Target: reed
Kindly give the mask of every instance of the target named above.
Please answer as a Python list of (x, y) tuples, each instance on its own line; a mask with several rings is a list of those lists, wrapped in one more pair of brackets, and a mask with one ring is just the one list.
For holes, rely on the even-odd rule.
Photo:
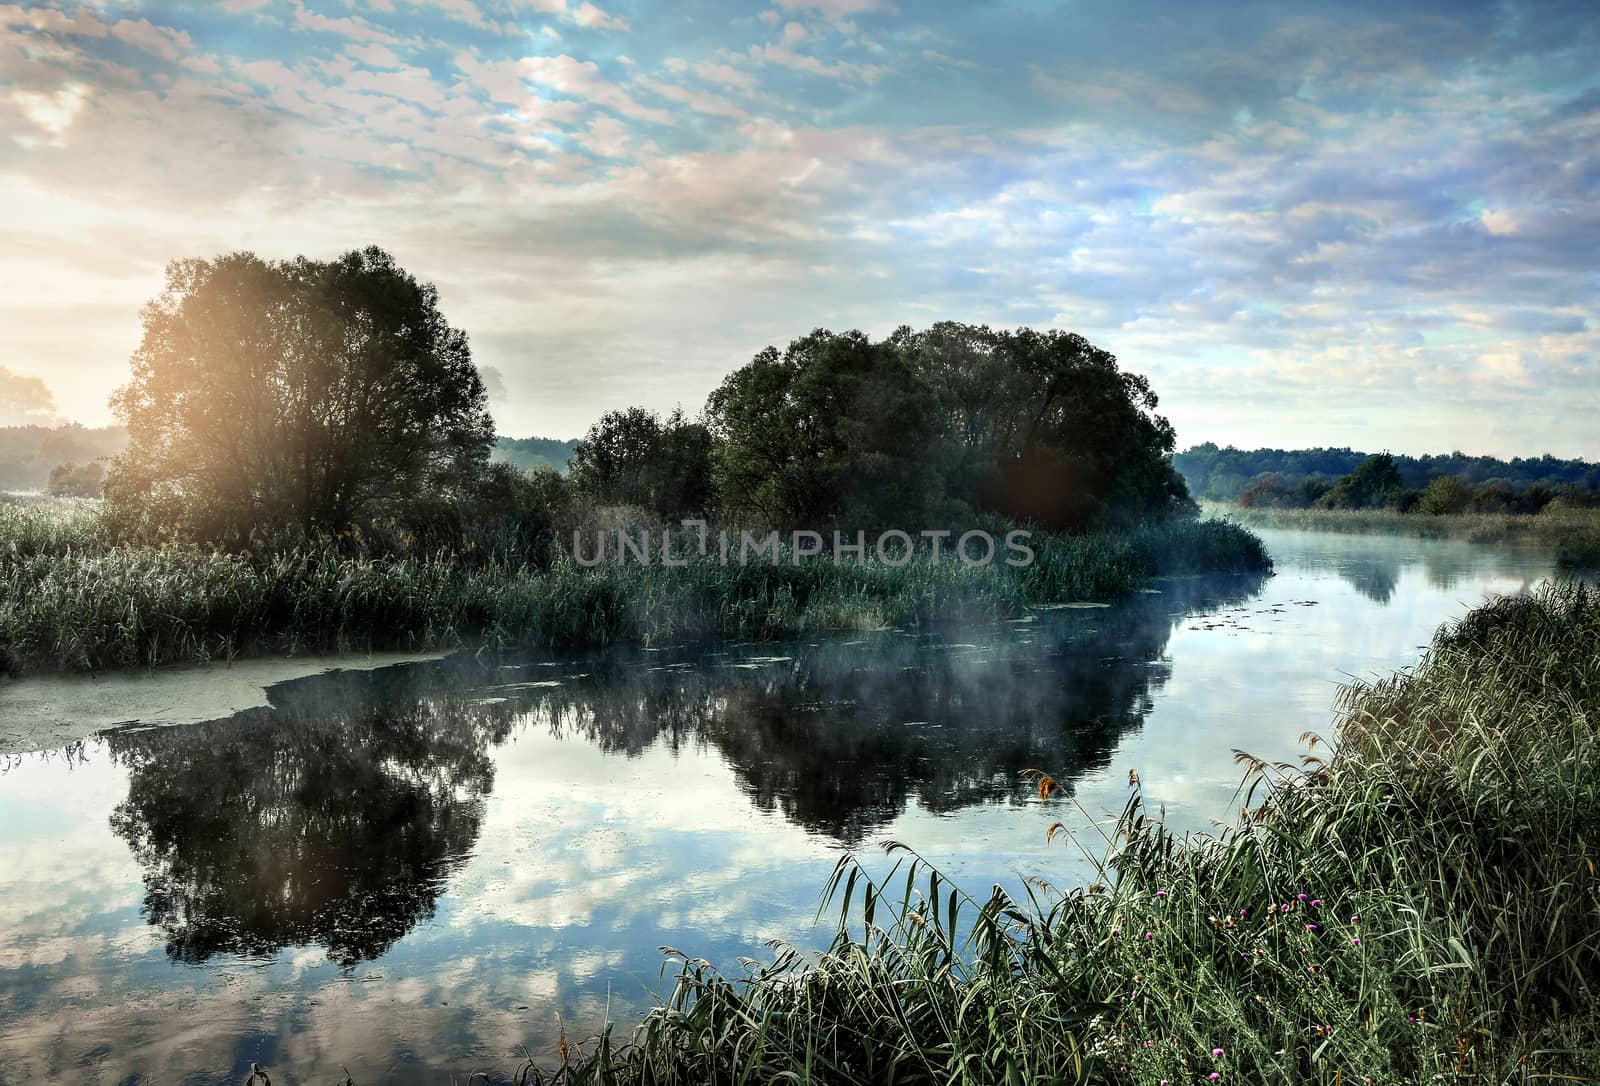
[(1552, 549), (1571, 566), (1600, 567), (1600, 509), (1553, 506), (1537, 514), (1494, 514), (1480, 513), (1436, 515), (1382, 509), (1350, 510), (1247, 508), (1209, 501), (1204, 507), (1206, 514), (1251, 527), (1370, 534), (1392, 534), (1434, 539), (1461, 539), (1469, 542), (1530, 545)]
[(712, 637), (773, 638), (835, 630), (985, 621), (1020, 615), (1032, 604), (1115, 598), (1160, 575), (1267, 569), (1271, 562), (1256, 536), (1234, 525), (1176, 520), (1115, 536), (1035, 536), (1036, 560), (1028, 567), (931, 562), (923, 555), (901, 566), (815, 558), (796, 563), (742, 565), (696, 556), (684, 567), (610, 563), (587, 569), (554, 547), (532, 548), (496, 533), (425, 551), (392, 529), (314, 538), (276, 539), (251, 549), (228, 550), (180, 542), (125, 542), (106, 527), (95, 503), (0, 505), (0, 671), (86, 670), (200, 661), (248, 653), (447, 648), (467, 644), (513, 647)]

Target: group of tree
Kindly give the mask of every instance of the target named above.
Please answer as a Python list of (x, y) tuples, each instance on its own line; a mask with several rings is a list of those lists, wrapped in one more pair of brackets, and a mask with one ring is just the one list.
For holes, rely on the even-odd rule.
[(689, 422), (680, 412), (663, 421), (639, 409), (609, 414), (589, 431), (573, 460), (573, 486), (595, 501), (640, 503), (664, 517), (707, 513), (785, 527), (842, 524), (860, 528), (914, 520), (951, 521), (985, 512), (1067, 531), (1193, 511), (1186, 489), (1170, 463), (1174, 430), (1155, 410), (1158, 401), (1145, 378), (1120, 370), (1114, 357), (1076, 334), (941, 322), (922, 332), (903, 327), (885, 339), (818, 329), (780, 349), (768, 347), (726, 378), (708, 399), (702, 422)]
[(565, 472), (576, 450), (577, 440), (567, 440), (541, 437), (511, 438), (501, 436), (496, 438), (491, 454), (491, 461), (509, 463), (518, 470), (528, 471), (542, 467)]
[(1454, 474), (1435, 475), (1422, 486), (1408, 486), (1395, 457), (1385, 452), (1362, 459), (1353, 470), (1331, 482), (1310, 475), (1294, 482), (1275, 472), (1257, 478), (1238, 495), (1238, 504), (1245, 508), (1387, 509), (1404, 513), (1443, 515), (1470, 513), (1535, 514), (1553, 507), (1600, 507), (1600, 489), (1566, 482), (1552, 487), (1539, 482), (1519, 487), (1507, 479), (1493, 478), (1478, 486)]
[[(1330, 488), (1371, 459), (1371, 455), (1347, 448), (1271, 449), (1244, 450), (1205, 443), (1176, 454), (1172, 462), (1197, 498), (1244, 503), (1247, 491), (1255, 504), (1312, 505)], [(1470, 456), (1458, 451), (1447, 454), (1417, 456), (1393, 455), (1388, 458), (1402, 490), (1420, 493), (1442, 477), (1454, 478), (1489, 508), (1539, 506), (1559, 495), (1576, 502), (1600, 492), (1600, 464), (1579, 459), (1562, 459), (1551, 456), (1505, 460), (1484, 456)], [(1441, 484), (1436, 497), (1443, 501), (1451, 484)], [(1450, 496), (1465, 492), (1451, 489)]]
[(146, 307), (131, 381), (112, 398), (129, 440), (104, 481), (112, 510), (135, 526), (175, 526), (210, 538), (276, 531), (333, 533), (378, 521), (441, 526), (445, 535), (465, 520), (520, 518), (536, 523), (561, 502), (632, 506), (667, 521), (700, 514), (779, 527), (861, 527), (991, 514), (1072, 530), (1194, 510), (1171, 461), (1175, 437), (1148, 382), (1078, 335), (1058, 331), (1004, 330), (948, 322), (875, 340), (863, 333), (817, 330), (780, 349), (769, 347), (727, 377), (696, 420), (679, 410), (664, 418), (638, 407), (607, 413), (571, 451), (568, 475), (518, 469), (525, 457), (558, 458), (566, 443), (538, 440), (497, 444), (483, 384), (463, 333), (443, 319), (434, 286), (420, 282), (380, 249), (368, 248), (328, 260), (267, 261), (247, 252), (171, 264), (164, 291)]
[(132, 380), (113, 397), (113, 408), (129, 429), (129, 448), (115, 460), (104, 487), (112, 507), (147, 524), (177, 525), (213, 538), (258, 529), (341, 530), (365, 520), (414, 515), (420, 503), (462, 501), (486, 478), (494, 432), (482, 379), (473, 365), (465, 334), (444, 321), (433, 286), (419, 282), (383, 251), (371, 247), (324, 262), (303, 258), (269, 263), (248, 252), (170, 264), (164, 291), (143, 310), (143, 338), (132, 358)]
[(122, 451), (127, 443), (127, 432), (120, 426), (89, 428), (74, 423), (56, 426), (32, 425), (0, 427), (0, 491), (26, 492), (52, 489), (62, 469), (75, 473), (78, 481), (86, 480), (93, 470), (84, 471), (85, 466), (100, 463)]

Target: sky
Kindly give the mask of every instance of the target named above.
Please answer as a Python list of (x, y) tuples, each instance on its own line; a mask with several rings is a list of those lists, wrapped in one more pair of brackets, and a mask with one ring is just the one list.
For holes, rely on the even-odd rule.
[(67, 419), (102, 425), (168, 261), (246, 249), (268, 258), (323, 257), (375, 243), (440, 290), (443, 314), (469, 335), (502, 434), (576, 437), (606, 410), (633, 405), (697, 412), (719, 381), (767, 344), (782, 345), (816, 327), (885, 333), (942, 319), (1077, 331), (1151, 379), (1184, 447), (1197, 442), (1600, 458), (1600, 10), (1591, 3), (1131, 2), (776, 0), (772, 3), (620, 0), (226, 0), (187, 2), (0, 3), (0, 422)]

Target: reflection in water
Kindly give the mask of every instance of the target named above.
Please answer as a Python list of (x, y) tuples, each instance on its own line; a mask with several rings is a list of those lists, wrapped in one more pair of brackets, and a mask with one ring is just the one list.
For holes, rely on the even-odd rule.
[(609, 752), (636, 754), (653, 745), (710, 744), (730, 765), (757, 807), (852, 846), (905, 811), (910, 796), (935, 813), (1024, 795), (1019, 770), (1047, 766), (1065, 782), (1105, 764), (1119, 736), (1139, 726), (1168, 670), (1159, 661), (1173, 629), (1172, 614), (1234, 602), (1256, 592), (1260, 578), (1173, 582), (1162, 594), (1144, 595), (1099, 629), (1100, 611), (1055, 613), (1044, 621), (986, 630), (982, 644), (891, 632), (855, 641), (651, 652), (626, 650), (597, 655), (556, 681), (548, 664), (488, 662), (469, 656), (425, 666), (320, 676), (274, 688), (270, 706), (206, 725), (106, 733), (112, 757), (129, 769), (128, 795), (110, 821), (144, 867), (144, 914), (162, 933), (171, 959), (198, 964), (222, 953), (261, 957), (291, 946), (322, 946), (341, 967), (378, 957), (432, 911), (447, 877), (473, 848), (494, 776), (488, 748), (503, 741), (519, 718), (543, 723), (556, 735), (579, 735)]
[(1304, 569), (1328, 569), (1364, 597), (1383, 606), (1393, 601), (1405, 570), (1419, 565), (1428, 586), (1447, 592), (1483, 575), (1485, 568), (1522, 569), (1521, 586), (1524, 591), (1549, 572), (1552, 555), (1537, 548), (1495, 548), (1462, 540), (1430, 540), (1401, 535), (1367, 535), (1338, 533), (1266, 532), (1267, 537), (1294, 537), (1297, 558)]
[(202, 726), (114, 731), (105, 736), (113, 757), (128, 767), (128, 795), (111, 816), (112, 829), (129, 844), (145, 870), (144, 914), (164, 935), (168, 957), (193, 964), (220, 954), (267, 956), (287, 946), (320, 945), (342, 966), (377, 957), (432, 911), (447, 875), (473, 845), (494, 774), (486, 749), (506, 736), (512, 713), (415, 680), (401, 668), (384, 672), (343, 673), (333, 682), (288, 683), (274, 693), (273, 706)]
[(1366, 560), (1353, 560), (1342, 563), (1339, 568), (1340, 576), (1361, 594), (1376, 603), (1387, 604), (1392, 599), (1399, 582), (1400, 566), (1398, 559), (1390, 560), (1385, 556)]
[(1325, 729), (1336, 681), (1407, 665), (1434, 628), (1490, 591), (1514, 591), (1550, 569), (1534, 553), (1435, 541), (1266, 533), (1279, 570), (1255, 601), (1259, 581), (1176, 581), (1107, 609), (1039, 611), (1033, 621), (927, 636), (892, 631), (799, 643), (618, 650), (560, 661), (464, 656), (434, 663), (318, 678), (272, 688), (269, 708), (194, 727), (113, 731), (56, 756), (31, 755), (0, 766), (0, 1081), (240, 1083), (259, 1060), (279, 1086), (333, 1081), (344, 1063), (359, 1081), (434, 1083), (479, 1067), (514, 1067), (519, 1042), (546, 1058), (558, 1040), (640, 1015), (659, 982), (659, 943), (684, 946), (729, 969), (772, 937), (815, 946), (816, 895), (842, 847), (902, 838), (971, 889), (1037, 875), (1059, 884), (1092, 874), (1043, 829), (1072, 812), (1029, 793), (1016, 771), (1036, 766), (1069, 783), (1089, 817), (1121, 808), (1129, 769), (1179, 829), (1201, 829), (1236, 808), (1235, 746), (1270, 759), (1293, 758), (1301, 732)]
[(1168, 670), (1161, 660), (1177, 615), (1238, 602), (1260, 590), (1261, 577), (1172, 581), (1160, 593), (1138, 596), (1108, 621), (1105, 611), (1045, 612), (1007, 632), (984, 630), (979, 643), (938, 636), (886, 635), (846, 642), (773, 646), (701, 657), (608, 655), (579, 680), (540, 690), (554, 728), (581, 734), (606, 750), (636, 753), (654, 741), (711, 743), (762, 810), (776, 810), (804, 829), (852, 845), (898, 816), (913, 796), (927, 810), (944, 813), (980, 803), (1021, 798), (1029, 789), (1017, 776), (1023, 768), (1047, 767), (1065, 783), (1105, 764), (1119, 737), (1138, 727), (1150, 707), (1149, 691), (1166, 680)]

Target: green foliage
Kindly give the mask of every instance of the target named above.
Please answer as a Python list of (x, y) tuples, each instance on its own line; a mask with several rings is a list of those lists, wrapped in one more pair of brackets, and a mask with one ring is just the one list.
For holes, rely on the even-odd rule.
[(873, 343), (863, 332), (834, 333), (820, 329), (792, 342), (782, 354), (770, 346), (725, 380), (707, 401), (707, 420), (717, 441), (715, 476), (721, 507), (735, 517), (750, 517), (778, 527), (819, 528), (835, 522), (869, 528), (921, 515), (938, 505), (938, 466), (928, 452), (934, 443), (931, 394), (889, 342)]
[(578, 445), (578, 440), (563, 440), (537, 437), (517, 439), (502, 436), (496, 439), (490, 460), (508, 463), (522, 471), (529, 471), (539, 468), (548, 468), (558, 471), (565, 471)]
[[(1195, 497), (1217, 501), (1236, 501), (1244, 489), (1268, 475), (1276, 475), (1289, 487), (1308, 479), (1329, 482), (1356, 469), (1369, 455), (1346, 448), (1318, 448), (1299, 450), (1222, 448), (1208, 442), (1181, 452), (1172, 458), (1175, 467), (1182, 473)], [(1497, 478), (1519, 493), (1537, 485), (1553, 493), (1586, 494), (1600, 493), (1600, 465), (1579, 459), (1560, 459), (1550, 456), (1504, 460), (1455, 452), (1443, 455), (1395, 456), (1395, 465), (1406, 488), (1421, 489), (1437, 476), (1450, 475), (1475, 488)]]
[(63, 463), (51, 470), (47, 488), (50, 495), (57, 497), (95, 498), (101, 495), (105, 474), (105, 465), (98, 460), (85, 464)]
[(1231, 516), (1249, 527), (1359, 533), (1379, 533), (1541, 547), (1554, 553), (1558, 564), (1571, 568), (1600, 568), (1600, 508), (1574, 507), (1555, 500), (1536, 516), (1516, 513), (1494, 514), (1467, 512), (1459, 514), (1415, 515), (1394, 509), (1342, 510), (1256, 507), (1234, 511)]
[(144, 337), (132, 360), (133, 377), (112, 402), (129, 429), (130, 446), (115, 462), (106, 483), (106, 496), (125, 523), (152, 531), (181, 527), (198, 538), (239, 538), (253, 530), (337, 531), (364, 520), (404, 514), (413, 496), (458, 497), (478, 479), (493, 438), (483, 383), (471, 360), (465, 334), (450, 327), (438, 310), (436, 288), (419, 282), (380, 249), (368, 248), (325, 262), (303, 258), (270, 264), (246, 252), (170, 264), (165, 291), (144, 310)]
[[(620, 1047), (607, 1034), (588, 1054), (566, 1047), (555, 1079), (569, 1083), (788, 1081), (806, 1083), (1257, 1082), (1270, 1083), (1587, 1081), (1600, 1061), (1600, 879), (1593, 861), (1600, 809), (1600, 595), (1570, 583), (1495, 601), (1439, 633), (1421, 665), (1385, 680), (1348, 686), (1340, 697), (1342, 743), (1328, 762), (1310, 755), (1305, 772), (1249, 759), (1242, 819), (1220, 835), (1180, 838), (1147, 814), (1136, 787), (1105, 845), (1079, 845), (1101, 872), (1094, 884), (1062, 893), (1035, 878), (1020, 901), (995, 888), (986, 898), (971, 898), (899, 843), (886, 846), (901, 862), (878, 882), (847, 856), (826, 888), (841, 917), (829, 952), (811, 961), (788, 949), (732, 979), (669, 948), (680, 964), (669, 996)], [(1043, 803), (1055, 804), (1061, 791), (1049, 775), (1034, 773)]]
[(1399, 508), (1404, 492), (1404, 487), (1392, 456), (1387, 453), (1378, 453), (1362, 462), (1355, 470), (1341, 478), (1317, 500), (1317, 507), (1331, 509), (1350, 509)]
[(940, 416), (939, 434), (948, 493), (959, 502), (1051, 528), (1079, 530), (1193, 510), (1184, 484), (1169, 464), (1175, 436), (1169, 423), (1154, 412), (1159, 400), (1144, 377), (1119, 370), (1115, 357), (1076, 334), (1023, 328), (1012, 331), (942, 321), (923, 333), (901, 328), (890, 341), (932, 391)]
[(705, 425), (687, 420), (679, 409), (664, 420), (644, 409), (637, 407), (605, 414), (579, 442), (571, 460), (570, 475), (574, 490), (594, 505), (635, 505), (670, 521), (706, 514), (712, 505), (712, 439)]
[(86, 464), (120, 453), (127, 444), (127, 433), (120, 427), (88, 428), (74, 424), (55, 427), (37, 425), (0, 427), (0, 491), (10, 490), (29, 491), (46, 489), (53, 469), (63, 464)]
[(860, 333), (814, 332), (780, 353), (770, 347), (730, 377), (711, 397), (707, 414), (719, 443), (717, 480), (725, 508), (735, 515), (754, 515), (780, 525), (883, 524), (909, 517), (950, 518), (985, 511), (1052, 529), (1085, 530), (1194, 511), (1183, 484), (1169, 463), (1174, 433), (1154, 410), (1158, 401), (1145, 378), (1120, 371), (1113, 356), (1069, 332), (1006, 331), (942, 321), (921, 333), (904, 327), (879, 344)]
[[(554, 472), (520, 474), (505, 468), (506, 493), (484, 499), (508, 511), (503, 520), (449, 513), (424, 523), (432, 540), (403, 525), (381, 523), (331, 536), (273, 538), (252, 549), (228, 550), (181, 542), (156, 544), (122, 542), (107, 526), (96, 503), (0, 505), (0, 670), (105, 669), (227, 657), (242, 653), (381, 648), (424, 649), (476, 643), (497, 647), (590, 644), (712, 636), (768, 638), (824, 631), (993, 620), (1022, 615), (1030, 604), (1113, 598), (1165, 573), (1270, 569), (1265, 549), (1249, 531), (1217, 522), (1170, 521), (1119, 534), (1035, 536), (1036, 561), (1025, 567), (916, 560), (901, 566), (814, 558), (795, 565), (721, 565), (714, 552), (683, 567), (610, 563), (586, 569), (550, 544), (544, 516), (564, 508), (564, 480)], [(680, 534), (673, 552), (693, 552), (692, 538)]]
[(1467, 510), (1473, 499), (1473, 492), (1470, 487), (1455, 476), (1441, 476), (1432, 480), (1424, 490), (1418, 504), (1417, 511), (1427, 515), (1456, 515)]

